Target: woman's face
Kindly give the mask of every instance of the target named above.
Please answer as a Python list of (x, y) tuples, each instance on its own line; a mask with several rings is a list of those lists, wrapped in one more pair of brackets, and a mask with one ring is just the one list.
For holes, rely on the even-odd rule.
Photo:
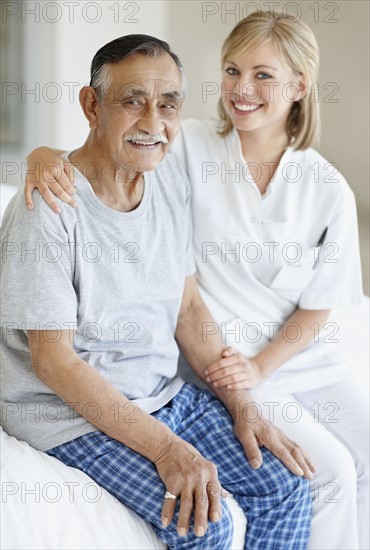
[(304, 95), (305, 89), (304, 79), (290, 68), (273, 43), (269, 42), (249, 50), (226, 61), (223, 68), (222, 93), (222, 99), (224, 107), (236, 129), (240, 131), (253, 131), (265, 128), (275, 132), (285, 132), (285, 123), (293, 102), (298, 100)]

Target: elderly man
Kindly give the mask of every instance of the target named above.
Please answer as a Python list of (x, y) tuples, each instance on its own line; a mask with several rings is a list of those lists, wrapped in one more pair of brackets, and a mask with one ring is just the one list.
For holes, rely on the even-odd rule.
[[(223, 489), (231, 492), (248, 517), (246, 547), (260, 549), (306, 549), (309, 534), (311, 507), (308, 484), (303, 475), (310, 478), (310, 465), (297, 446), (261, 417), (249, 413), (254, 408), (247, 391), (214, 390), (217, 396), (184, 382), (176, 376), (178, 352), (175, 336), (190, 365), (203, 378), (206, 367), (220, 359), (224, 347), (216, 334), (202, 341), (202, 324), (212, 320), (197, 291), (192, 255), (188, 184), (185, 175), (168, 150), (178, 130), (184, 93), (181, 63), (165, 42), (143, 35), (132, 35), (117, 39), (101, 48), (93, 58), (91, 85), (81, 89), (80, 102), (91, 129), (85, 144), (67, 156), (76, 170), (75, 183), (80, 206), (55, 215), (35, 192), (35, 208), (28, 211), (20, 194), (11, 203), (4, 218), (2, 278), (3, 300), (3, 418), (8, 432), (70, 465), (82, 470), (153, 525), (157, 535), (172, 548), (229, 549), (233, 526), (228, 508), (221, 496)], [(281, 458), (289, 470), (268, 449)]]

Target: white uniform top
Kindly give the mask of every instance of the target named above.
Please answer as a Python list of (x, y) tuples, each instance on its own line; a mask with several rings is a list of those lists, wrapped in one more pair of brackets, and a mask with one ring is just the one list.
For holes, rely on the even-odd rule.
[[(217, 325), (204, 327), (204, 337), (216, 329), (220, 330), (225, 343), (232, 345), (249, 357), (254, 356), (269, 343), (280, 326), (293, 312), (297, 306), (303, 309), (330, 309), (338, 306), (360, 303), (363, 295), (362, 288), (356, 211), (354, 195), (342, 175), (315, 150), (295, 151), (290, 147), (286, 150), (266, 191), (262, 196), (254, 181), (258, 176), (258, 166), (251, 166), (248, 171), (243, 155), (238, 133), (235, 129), (224, 139), (217, 134), (217, 123), (188, 120), (183, 123), (180, 135), (176, 139), (171, 151), (184, 163), (192, 185), (192, 194), (195, 257), (201, 294)], [(340, 338), (340, 327), (328, 322), (318, 338), (316, 326), (312, 327), (314, 341), (302, 352), (296, 355), (274, 372), (263, 384), (274, 384), (275, 391), (286, 393), (302, 391), (329, 384), (341, 379), (348, 363), (340, 354), (335, 344)], [(301, 327), (288, 325), (283, 335), (289, 342), (299, 339)], [(326, 227), (326, 235), (321, 247), (317, 245)]]

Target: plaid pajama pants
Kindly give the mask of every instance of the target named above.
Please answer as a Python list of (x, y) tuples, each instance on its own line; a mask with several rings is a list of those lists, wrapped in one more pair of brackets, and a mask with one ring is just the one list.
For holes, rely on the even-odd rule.
[[(215, 463), (218, 469), (219, 480), (224, 488), (232, 494), (246, 515), (248, 521), (245, 548), (251, 550), (306, 550), (310, 531), (311, 511), (311, 497), (308, 482), (292, 474), (266, 449), (262, 447), (263, 465), (256, 471), (248, 465), (243, 448), (234, 435), (232, 421), (222, 404), (208, 390), (202, 390), (191, 384), (184, 384), (180, 391), (168, 404), (152, 414), (180, 437), (196, 447), (205, 458)], [(176, 530), (179, 508), (177, 503), (174, 519), (166, 529), (161, 526), (161, 511), (166, 490), (153, 463), (100, 431), (94, 431), (47, 451), (49, 455), (56, 457), (65, 464), (83, 471), (122, 502), (152, 524), (158, 537), (174, 549), (226, 550), (230, 548), (233, 530), (231, 515), (224, 498), (222, 502), (223, 514), (220, 522), (210, 522), (205, 537), (196, 537), (193, 530), (193, 518), (188, 534), (184, 537), (179, 537)]]

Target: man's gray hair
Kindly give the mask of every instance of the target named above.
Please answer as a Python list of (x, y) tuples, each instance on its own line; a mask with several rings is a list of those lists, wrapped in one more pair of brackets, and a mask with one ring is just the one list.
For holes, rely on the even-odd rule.
[(157, 57), (166, 54), (171, 56), (179, 70), (182, 80), (181, 96), (185, 96), (186, 83), (182, 64), (177, 55), (171, 50), (169, 45), (165, 42), (149, 35), (131, 34), (119, 38), (112, 41), (101, 48), (95, 55), (92, 61), (91, 68), (91, 76), (90, 85), (95, 89), (99, 101), (102, 101), (111, 84), (112, 78), (108, 67), (113, 63), (117, 63), (137, 53), (151, 57)]

